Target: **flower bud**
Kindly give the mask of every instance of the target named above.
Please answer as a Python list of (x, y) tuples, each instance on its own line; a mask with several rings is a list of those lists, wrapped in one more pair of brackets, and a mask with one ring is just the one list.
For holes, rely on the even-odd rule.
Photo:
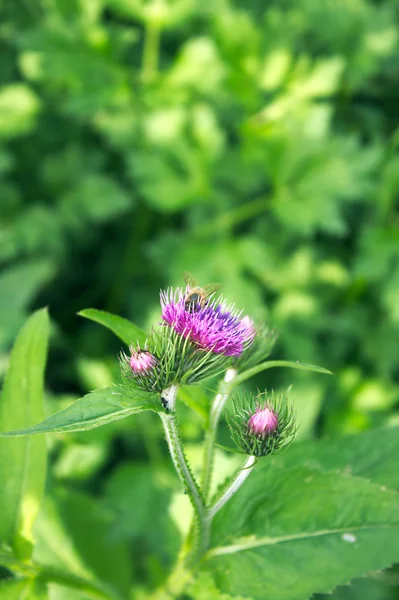
[(131, 355), (129, 363), (132, 370), (133, 374), (137, 375), (141, 375), (147, 373), (153, 369), (157, 364), (157, 359), (149, 352), (145, 350), (135, 349), (131, 348)]
[(296, 432), (295, 416), (292, 410), (288, 405), (285, 396), (278, 397), (273, 393), (264, 393), (254, 398), (248, 394), (242, 398), (233, 398), (233, 412), (226, 415), (232, 438), (242, 453), (258, 457), (274, 453), (289, 444), (292, 440)]
[(278, 425), (278, 415), (272, 410), (266, 406), (264, 409), (258, 408), (254, 414), (250, 418), (248, 422), (248, 431), (252, 434), (264, 439), (271, 434), (277, 429)]
[(139, 344), (130, 346), (130, 356), (122, 352), (120, 356), (120, 363), (122, 375), (125, 382), (135, 388), (150, 392), (156, 392), (160, 391), (161, 387), (156, 385), (159, 378), (159, 374), (160, 362), (153, 352), (149, 351), (146, 343), (144, 349), (141, 349)]

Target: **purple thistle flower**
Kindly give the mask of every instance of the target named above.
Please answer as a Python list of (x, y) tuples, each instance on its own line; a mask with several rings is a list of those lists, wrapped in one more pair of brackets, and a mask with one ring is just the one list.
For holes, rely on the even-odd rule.
[(141, 350), (137, 346), (137, 350), (131, 347), (131, 356), (129, 362), (131, 368), (134, 375), (141, 375), (145, 374), (154, 369), (158, 362), (156, 358), (149, 352), (145, 350)]
[(236, 310), (233, 305), (227, 306), (224, 301), (220, 298), (202, 306), (198, 303), (195, 311), (186, 310), (183, 290), (179, 289), (174, 292), (171, 290), (161, 291), (162, 320), (182, 336), (188, 338), (202, 349), (226, 356), (240, 356), (244, 350), (252, 343), (255, 333), (252, 320), (248, 317), (240, 318), (241, 313)]
[(252, 434), (262, 438), (264, 438), (268, 436), (276, 430), (278, 426), (278, 415), (271, 409), (266, 406), (264, 408), (258, 407), (255, 412), (250, 418), (248, 422), (248, 431)]

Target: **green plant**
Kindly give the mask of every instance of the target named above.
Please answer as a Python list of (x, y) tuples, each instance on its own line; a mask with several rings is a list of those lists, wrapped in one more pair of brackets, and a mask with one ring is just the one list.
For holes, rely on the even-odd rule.
[[(69, 535), (68, 526), (80, 521), (83, 530), (73, 544), (88, 543), (86, 559), (93, 560), (99, 532), (87, 519), (84, 499), (64, 497), (64, 511), (75, 509), (60, 532), (46, 524), (39, 529), (39, 549), (36, 553), (33, 529), (43, 492), (46, 452), (42, 437), (29, 437), (33, 434), (86, 431), (144, 411), (152, 411), (160, 416), (173, 464), (192, 505), (194, 520), (182, 544), (177, 562), (156, 591), (133, 592), (133, 598), (159, 598), (202, 597), (195, 590), (200, 586), (202, 593), (259, 599), (269, 596), (281, 599), (308, 598), (312, 592), (328, 592), (337, 585), (368, 572), (390, 566), (399, 556), (396, 531), (399, 502), (394, 488), (397, 484), (395, 461), (397, 435), (395, 430), (377, 431), (325, 444), (308, 442), (293, 446), (291, 451), (275, 457), (282, 435), (288, 442), (295, 432), (295, 424), (283, 401), (274, 399), (253, 401), (236, 399), (234, 411), (229, 418), (233, 436), (241, 450), (249, 454), (243, 465), (227, 478), (215, 495), (210, 493), (217, 428), (223, 407), (234, 389), (257, 372), (280, 366), (329, 373), (319, 367), (284, 361), (261, 360), (249, 369), (240, 371), (234, 363), (234, 356), (251, 355), (251, 348), (238, 350), (237, 339), (252, 341), (251, 324), (247, 317), (241, 321), (222, 304), (212, 304), (192, 312), (185, 309), (183, 295), (163, 307), (163, 317), (169, 325), (161, 325), (158, 336), (167, 339), (183, 320), (186, 324), (180, 336), (187, 341), (183, 354), (178, 339), (168, 346), (169, 366), (167, 388), (149, 391), (144, 378), (159, 368), (163, 343), (145, 351), (142, 361), (137, 361), (137, 351), (132, 346), (131, 377), (123, 383), (94, 391), (38, 424), (42, 411), (43, 376), (48, 336), (48, 317), (45, 311), (36, 312), (21, 331), (14, 348), (1, 402), (1, 429), (24, 425), (23, 429), (4, 434), (0, 441), (2, 477), (1, 562), (17, 578), (3, 584), (2, 591), (11, 597), (22, 589), (33, 598), (45, 598), (52, 585), (75, 590), (85, 597), (117, 599), (127, 598), (128, 588), (119, 579), (121, 569), (101, 571), (93, 565), (89, 570), (73, 560), (59, 564), (47, 552)], [(184, 373), (176, 367), (181, 362), (188, 373), (204, 360), (213, 361), (206, 347), (209, 342), (212, 354), (219, 348), (211, 334), (213, 323), (226, 342), (219, 355), (224, 362), (225, 375), (210, 409), (204, 444), (202, 484), (198, 484), (186, 457), (178, 417), (178, 389), (184, 382)], [(125, 341), (138, 329), (132, 324), (110, 313), (91, 310), (82, 313), (109, 328)], [(120, 557), (109, 540), (98, 547), (102, 562), (111, 565)], [(158, 518), (166, 512), (159, 499), (154, 508)], [(197, 357), (188, 364), (185, 359), (194, 349)], [(260, 436), (270, 444), (252, 445)], [(42, 519), (52, 521), (45, 509)], [(264, 353), (271, 351), (268, 338)], [(168, 310), (175, 316), (170, 322)], [(210, 376), (205, 370), (202, 379)]]
[[(397, 197), (399, 191), (397, 69), (399, 56), (397, 0), (268, 0), (214, 0), (208, 5), (197, 0), (14, 0), (0, 4), (0, 378), (5, 373), (12, 342), (30, 312), (49, 305), (52, 319), (52, 350), (48, 359), (45, 414), (50, 416), (96, 388), (109, 387), (120, 377), (116, 360), (120, 345), (104, 328), (96, 328), (73, 315), (85, 305), (124, 315), (149, 333), (158, 316), (157, 290), (169, 284), (182, 285), (182, 272), (188, 267), (204, 281), (220, 281), (224, 294), (261, 322), (270, 323), (280, 331), (274, 355), (289, 360), (328, 365), (336, 377), (322, 378), (315, 372), (290, 371), (300, 429), (296, 438), (305, 441), (369, 431), (397, 424), (399, 391), (397, 351), (399, 324), (397, 295), (399, 264)], [(120, 589), (155, 587), (169, 574), (187, 520), (188, 500), (175, 488), (159, 423), (150, 410), (89, 432), (49, 435), (48, 494), (52, 520), (37, 520), (38, 527), (56, 529), (66, 553), (57, 563), (79, 566), (80, 575), (116, 572)], [(198, 477), (203, 430), (207, 428), (212, 391), (194, 384), (179, 388), (180, 424), (191, 464)], [(394, 568), (333, 592), (334, 599), (391, 600), (397, 596), (397, 574)], [(287, 389), (285, 369), (271, 369), (255, 373), (245, 384), (254, 397), (259, 389)], [(97, 552), (90, 552), (80, 538), (79, 505), (84, 505)], [(221, 478), (239, 465), (217, 448), (215, 473)], [(119, 322), (125, 345), (141, 337), (137, 327)], [(101, 539), (112, 544), (117, 561), (102, 560)], [(220, 419), (219, 446), (229, 446), (227, 425)], [(209, 580), (204, 576), (192, 593), (200, 598)], [(34, 547), (50, 558), (42, 537)], [(158, 514), (154, 497), (168, 509)], [(59, 600), (63, 592), (54, 585), (51, 592)], [(70, 588), (61, 600), (76, 600)], [(219, 418), (217, 404), (210, 418)]]

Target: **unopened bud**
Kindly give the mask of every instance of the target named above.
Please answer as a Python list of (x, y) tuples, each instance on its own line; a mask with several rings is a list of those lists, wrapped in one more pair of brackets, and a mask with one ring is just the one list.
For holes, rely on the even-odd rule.
[(157, 387), (157, 382), (159, 378), (159, 374), (160, 362), (154, 353), (150, 352), (146, 342), (145, 349), (141, 349), (139, 344), (130, 346), (130, 355), (126, 355), (123, 351), (120, 355), (120, 363), (122, 375), (124, 382), (144, 391), (152, 392), (156, 392), (161, 390), (162, 381)]
[(156, 358), (149, 352), (145, 350), (135, 349), (131, 348), (131, 356), (129, 362), (130, 366), (134, 375), (141, 375), (145, 374), (154, 369), (158, 362)]
[(232, 438), (242, 453), (257, 457), (265, 456), (274, 453), (289, 444), (292, 440), (296, 432), (295, 416), (292, 410), (288, 405), (285, 396), (278, 397), (273, 393), (260, 394), (255, 398), (248, 394), (242, 398), (233, 399), (233, 412), (226, 415)]
[(258, 408), (254, 414), (250, 418), (248, 422), (248, 431), (252, 434), (264, 439), (265, 438), (275, 431), (278, 426), (278, 415), (272, 410), (266, 406), (264, 409)]

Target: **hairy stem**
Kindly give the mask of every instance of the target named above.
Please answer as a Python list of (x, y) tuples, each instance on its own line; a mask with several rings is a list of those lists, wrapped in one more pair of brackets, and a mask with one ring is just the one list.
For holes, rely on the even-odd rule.
[(217, 513), (230, 499), (238, 490), (250, 474), (252, 471), (256, 462), (256, 457), (252, 456), (249, 456), (221, 496), (209, 509), (207, 515), (208, 519), (211, 521)]
[[(191, 527), (188, 537), (182, 547), (177, 563), (165, 583), (151, 595), (151, 600), (171, 600), (181, 594), (193, 578), (196, 567), (209, 548), (212, 522), (214, 517), (239, 488), (249, 475), (256, 461), (255, 457), (249, 457), (230, 483), (219, 499), (207, 510), (203, 496), (192, 474), (185, 455), (175, 414), (174, 411), (159, 413), (164, 429), (166, 439), (175, 468), (193, 506), (195, 515), (195, 527)], [(228, 369), (223, 382), (213, 404), (208, 435), (204, 466), (206, 477), (210, 486), (213, 458), (214, 444), (218, 422), (222, 411), (231, 389), (230, 383), (234, 380), (237, 372), (233, 369)], [(174, 407), (177, 391), (177, 386), (172, 386), (163, 392), (162, 397), (167, 396), (169, 405)]]
[(159, 413), (164, 427), (165, 435), (174, 465), (177, 472), (192, 502), (194, 510), (200, 520), (205, 511), (205, 507), (200, 490), (192, 474), (183, 450), (175, 414)]
[(214, 456), (214, 447), (216, 439), (217, 430), (221, 414), (231, 391), (231, 382), (235, 379), (237, 372), (235, 369), (231, 368), (226, 370), (224, 379), (220, 386), (219, 391), (215, 398), (211, 409), (209, 425), (205, 438), (202, 478), (202, 492), (206, 503), (209, 496), (212, 480)]
[[(204, 525), (206, 514), (206, 507), (200, 490), (194, 478), (185, 456), (175, 413), (171, 412), (165, 413), (163, 412), (159, 414), (163, 424), (166, 439), (174, 466), (183, 485), (189, 497), (194, 509), (196, 524), (192, 554), (194, 558), (197, 554), (202, 555), (206, 549), (207, 540), (204, 535), (205, 530)], [(177, 392), (177, 387), (172, 385), (174, 394), (173, 403)], [(170, 388), (169, 389), (169, 401), (171, 399)]]

